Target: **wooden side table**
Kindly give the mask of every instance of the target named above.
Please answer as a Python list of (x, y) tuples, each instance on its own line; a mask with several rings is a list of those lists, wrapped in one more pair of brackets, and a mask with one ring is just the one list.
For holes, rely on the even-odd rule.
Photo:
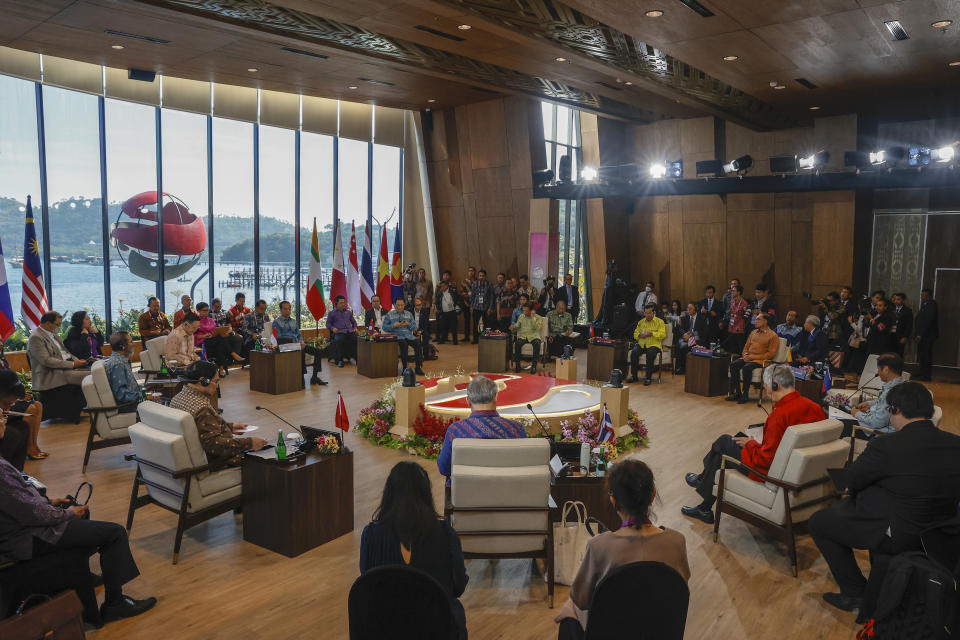
[(618, 341), (614, 344), (602, 344), (591, 342), (588, 345), (587, 370), (586, 378), (590, 380), (608, 381), (610, 377), (610, 372), (617, 367), (622, 370), (624, 379), (629, 375), (626, 343)]
[(301, 390), (304, 386), (302, 371), (302, 359), (301, 350), (283, 352), (275, 351), (251, 351), (249, 355), (250, 359), (250, 373), (249, 384), (250, 390), (277, 395)]
[(507, 371), (508, 365), (507, 349), (509, 337), (496, 338), (480, 335), (478, 345), (478, 371), (484, 373), (501, 373)]
[(591, 476), (577, 476), (557, 477), (555, 485), (551, 486), (550, 493), (558, 508), (554, 514), (553, 521), (560, 521), (564, 504), (568, 501), (579, 501), (584, 503), (588, 516), (597, 517), (609, 530), (617, 530), (623, 522), (610, 503), (604, 477)]
[(358, 374), (371, 378), (396, 377), (398, 373), (398, 363), (399, 354), (397, 342), (389, 341), (378, 342), (373, 340), (358, 340), (357, 347), (357, 370)]
[(688, 353), (686, 359), (685, 392), (708, 397), (727, 394), (729, 388), (729, 375), (730, 355), (709, 357), (699, 356)]
[(817, 379), (796, 379), (795, 384), (796, 390), (803, 396), (813, 401), (818, 404), (822, 403), (823, 393), (823, 380)]

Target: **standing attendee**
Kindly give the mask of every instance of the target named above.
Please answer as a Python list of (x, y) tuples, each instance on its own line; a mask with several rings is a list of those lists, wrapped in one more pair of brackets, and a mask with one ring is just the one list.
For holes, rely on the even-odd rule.
[(838, 351), (842, 352), (851, 328), (846, 317), (846, 310), (840, 299), (840, 294), (835, 291), (830, 291), (825, 298), (823, 306), (823, 322), (822, 326), (827, 336), (828, 344), (831, 351)]
[(654, 281), (647, 281), (644, 290), (639, 293), (635, 301), (635, 311), (637, 316), (641, 317), (645, 315), (645, 309), (648, 304), (653, 304), (655, 309), (657, 304), (658, 299), (654, 291)]
[(931, 289), (925, 287), (921, 292), (921, 301), (915, 324), (916, 329), (917, 355), (919, 366), (918, 376), (913, 379), (930, 381), (932, 372), (933, 345), (939, 336), (938, 317), (938, 308)]
[(328, 314), (326, 318), (326, 326), (330, 333), (331, 345), (330, 344), (331, 354), (338, 368), (343, 368), (345, 360), (356, 360), (357, 342), (357, 333), (358, 327), (352, 311), (347, 308), (347, 302), (345, 296), (337, 295), (334, 301), (334, 308)]
[(744, 404), (749, 401), (748, 396), (754, 370), (763, 366), (765, 361), (774, 359), (779, 347), (779, 338), (768, 326), (768, 315), (760, 314), (756, 320), (756, 329), (752, 331), (743, 348), (741, 357), (734, 359), (729, 368), (730, 391), (726, 400)]
[(313, 369), (310, 384), (315, 385), (325, 386), (329, 383), (320, 379), (319, 374), (322, 369), (322, 359), (320, 350), (316, 346), (306, 344), (296, 321), (291, 315), (292, 306), (289, 301), (283, 300), (280, 304), (280, 315), (273, 322), (273, 326), (279, 344), (292, 343), (299, 343), (301, 347), (302, 361), (302, 374), (306, 374), (306, 364), (305, 359), (306, 355), (313, 355)]
[(193, 302), (190, 295), (184, 294), (180, 298), (181, 307), (175, 312), (174, 317), (173, 328), (177, 327), (182, 322), (185, 315), (194, 311), (193, 308)]
[(573, 316), (566, 309), (566, 301), (561, 298), (558, 300), (556, 309), (548, 313), (546, 318), (548, 326), (548, 338), (549, 355), (553, 357), (558, 357), (562, 355), (565, 346), (572, 343), (571, 333), (573, 332)]
[(76, 358), (66, 348), (60, 337), (60, 328), (62, 324), (62, 317), (57, 311), (48, 311), (41, 316), (39, 325), (30, 335), (27, 345), (27, 353), (31, 367), (32, 389), (41, 393), (46, 405), (48, 416), (52, 418), (60, 418), (75, 423), (79, 423), (81, 411), (86, 403), (80, 386), (84, 377), (89, 374), (88, 368), (90, 361)]
[(496, 279), (493, 285), (495, 297), (498, 298), (501, 294), (506, 286), (507, 281), (505, 272), (500, 272), (496, 275)]
[[(800, 395), (795, 388), (795, 378), (790, 366), (783, 364), (767, 366), (763, 371), (762, 382), (765, 395), (773, 401), (773, 407), (764, 423), (762, 441), (758, 442), (751, 437), (722, 435), (713, 444), (703, 460), (703, 470), (700, 474), (690, 473), (685, 474), (685, 482), (695, 489), (702, 499), (701, 503), (695, 506), (684, 506), (681, 510), (683, 514), (711, 524), (715, 521), (711, 509), (716, 499), (712, 494), (716, 473), (720, 468), (724, 455), (732, 457), (762, 473), (768, 473), (786, 429), (795, 425), (806, 424), (826, 419), (826, 415), (820, 405)], [(747, 473), (742, 468), (737, 467), (738, 472)], [(762, 481), (757, 477), (752, 479)]]
[(797, 323), (797, 312), (791, 309), (787, 312), (784, 323), (777, 325), (775, 332), (780, 337), (786, 339), (788, 348), (795, 346), (803, 329)]
[(171, 332), (164, 346), (163, 356), (168, 366), (172, 368), (184, 368), (193, 362), (200, 359), (195, 346), (194, 334), (199, 330), (200, 318), (194, 311), (186, 315), (180, 325)]
[(745, 315), (749, 313), (747, 301), (742, 297), (743, 289), (742, 285), (735, 285), (731, 292), (731, 297), (725, 313), (725, 326), (727, 334), (725, 345), (726, 351), (735, 354), (742, 353), (746, 338), (746, 319)]
[(700, 340), (699, 344), (709, 346), (710, 343), (718, 340), (720, 335), (720, 325), (724, 316), (724, 308), (722, 303), (715, 298), (715, 287), (709, 284), (705, 289), (705, 297), (698, 302), (699, 310), (698, 315), (702, 315), (706, 323), (706, 332), (699, 336)]
[(424, 306), (428, 309), (432, 303), (434, 294), (434, 288), (432, 283), (428, 277), (424, 268), (420, 268), (417, 273), (414, 296), (420, 298)]
[(438, 343), (443, 344), (447, 342), (448, 335), (452, 336), (453, 345), (458, 345), (458, 332), (457, 321), (461, 307), (461, 299), (452, 283), (442, 280), (438, 285), (437, 294), (435, 304), (438, 329), (437, 333)]
[(138, 319), (138, 327), (144, 349), (148, 340), (157, 337), (170, 334), (172, 328), (165, 314), (160, 309), (160, 302), (158, 298), (151, 296), (148, 300), (148, 310), (141, 314)]
[(429, 307), (418, 297), (414, 299), (414, 304), (411, 313), (413, 317), (412, 329), (419, 338), (421, 353), (425, 359), (429, 354), (430, 335), (429, 326), (429, 318), (430, 320)]
[(840, 593), (824, 593), (822, 597), (831, 606), (847, 611), (859, 609), (862, 604), (867, 583), (852, 549), (868, 549), (872, 558), (878, 555), (894, 555), (923, 549), (920, 535), (927, 529), (956, 518), (960, 492), (960, 436), (938, 429), (931, 420), (934, 410), (933, 397), (922, 384), (907, 381), (891, 390), (888, 399), (890, 418), (894, 432), (871, 441), (861, 455), (843, 471), (850, 497), (812, 514), (807, 527), (840, 589)]
[(438, 469), (441, 474), (448, 477), (448, 485), (452, 469), (452, 442), (458, 438), (501, 439), (527, 438), (525, 428), (519, 422), (500, 416), (496, 410), (498, 389), (497, 383), (484, 376), (477, 374), (472, 379), (467, 388), (467, 400), (471, 410), (470, 416), (459, 420), (450, 425), (446, 432), (443, 445), (437, 460)]
[(250, 308), (245, 306), (245, 294), (239, 291), (235, 296), (235, 303), (228, 311), (229, 320), (234, 332), (238, 335), (242, 332), (244, 318), (251, 312)]
[(852, 289), (850, 286), (843, 286), (839, 293), (840, 303), (844, 310), (844, 314), (848, 324), (851, 328), (847, 331), (852, 333), (852, 327), (859, 313), (857, 307), (856, 302), (853, 298)]
[[(662, 563), (676, 571), (685, 581), (689, 581), (690, 571), (683, 534), (674, 530), (651, 524), (653, 502), (657, 495), (653, 473), (645, 463), (634, 457), (621, 458), (606, 477), (607, 491), (610, 501), (623, 523), (618, 530), (599, 533), (587, 541), (586, 552), (570, 589), (569, 598), (554, 621), (559, 622), (558, 640), (580, 640), (584, 638), (589, 609), (598, 585), (604, 578), (619, 567), (636, 562), (651, 562)], [(656, 589), (657, 584), (648, 584), (647, 588)]]
[(820, 319), (815, 315), (810, 315), (805, 319), (803, 331), (798, 338), (792, 350), (792, 357), (795, 362), (804, 365), (812, 365), (816, 363), (825, 363), (829, 367), (828, 344), (827, 336), (820, 326)]
[(91, 317), (84, 311), (77, 311), (71, 315), (71, 326), (67, 333), (64, 343), (70, 353), (80, 360), (92, 360), (102, 357), (102, 347), (104, 340), (102, 333), (93, 326)]
[(383, 322), (383, 332), (397, 335), (399, 354), (403, 370), (407, 369), (409, 349), (413, 348), (415, 360), (415, 374), (420, 375), (425, 375), (422, 369), (423, 355), (420, 347), (419, 332), (414, 330), (414, 316), (405, 309), (406, 305), (404, 299), (399, 299), (394, 302), (394, 308), (385, 315)]
[(477, 279), (472, 286), (470, 298), (470, 305), (472, 312), (471, 328), (473, 335), (473, 344), (477, 344), (479, 339), (479, 326), (482, 318), (485, 328), (492, 326), (490, 310), (495, 308), (496, 302), (496, 296), (493, 285), (487, 279), (486, 270), (480, 269), (477, 273)]
[(558, 303), (562, 300), (566, 303), (567, 311), (571, 316), (574, 322), (578, 321), (580, 310), (580, 293), (578, 287), (573, 284), (573, 274), (567, 273), (564, 277), (564, 284), (557, 292), (555, 301)]
[(740, 278), (734, 278), (730, 280), (728, 288), (722, 298), (722, 303), (724, 311), (720, 327), (722, 331), (728, 331), (731, 318), (731, 303), (738, 286), (741, 297), (743, 293), (742, 284)]
[(378, 295), (374, 295), (371, 299), (371, 307), (364, 312), (364, 325), (368, 332), (372, 326), (375, 332), (381, 331), (383, 319), (387, 313), (382, 307), (381, 299)]
[(466, 640), (467, 636), (465, 613), (459, 598), (465, 590), (468, 580), (459, 535), (436, 513), (429, 477), (423, 467), (412, 461), (401, 461), (393, 467), (385, 483), (381, 501), (371, 521), (361, 532), (360, 568), (361, 574), (380, 566), (389, 565), (411, 566), (431, 575), (440, 585), (448, 597), (452, 613), (458, 629), (458, 639)]
[(270, 317), (266, 310), (268, 305), (265, 300), (261, 299), (256, 301), (255, 306), (253, 311), (245, 316), (242, 329), (242, 333), (244, 341), (244, 349), (248, 354), (255, 344), (257, 339), (261, 339), (261, 345), (265, 338), (264, 334), (265, 328), (265, 324), (270, 321)]
[(507, 280), (504, 285), (497, 298), (497, 326), (500, 331), (507, 332), (512, 314), (518, 303), (519, 298), (519, 294), (514, 287), (512, 280)]
[(755, 298), (753, 302), (750, 306), (750, 310), (752, 315), (751, 322), (751, 326), (756, 326), (756, 319), (760, 313), (767, 313), (770, 327), (776, 326), (777, 310), (777, 306), (775, 300), (770, 296), (767, 285), (763, 283), (758, 283), (755, 287)]
[[(472, 315), (472, 308), (470, 303), (472, 299), (472, 291), (473, 285), (476, 279), (476, 271), (473, 266), (469, 266), (466, 277), (461, 280), (459, 284), (459, 296), (462, 302), (462, 312), (464, 324), (464, 341), (471, 341), (472, 329), (475, 324)], [(456, 326), (453, 331), (456, 332)]]
[(132, 413), (136, 411), (138, 403), (143, 399), (143, 392), (132, 369), (131, 358), (134, 354), (133, 341), (128, 332), (119, 331), (112, 334), (109, 341), (112, 351), (111, 355), (103, 361), (103, 365), (111, 391), (117, 404), (119, 413)]
[(899, 343), (894, 333), (894, 326), (897, 319), (888, 307), (887, 299), (880, 298), (875, 301), (874, 313), (868, 315), (870, 322), (867, 337), (867, 348), (869, 354), (881, 354), (892, 351), (899, 353), (898, 347)]
[(662, 343), (666, 336), (666, 331), (664, 321), (656, 316), (656, 306), (650, 302), (644, 310), (644, 316), (637, 324), (634, 334), (635, 344), (631, 351), (631, 376), (628, 382), (638, 382), (638, 375), (640, 366), (639, 362), (641, 353), (645, 355), (645, 373), (644, 386), (649, 386), (652, 382), (652, 376), (657, 360), (660, 355)]
[(895, 351), (903, 358), (906, 346), (913, 333), (914, 318), (912, 309), (906, 305), (906, 294), (901, 292), (892, 294), (893, 310), (892, 310), (895, 320), (893, 335), (891, 341), (895, 347)]
[(528, 275), (522, 274), (519, 278), (519, 285), (518, 289), (519, 293), (527, 295), (528, 301), (532, 302), (538, 300), (538, 289), (531, 283), (529, 281)]
[(558, 294), (556, 287), (556, 281), (554, 277), (548, 275), (544, 282), (544, 286), (540, 293), (537, 311), (538, 315), (545, 317), (549, 312), (555, 308), (555, 301)]
[(515, 369), (516, 373), (521, 373), (521, 359), (522, 347), (526, 344), (530, 344), (532, 348), (531, 374), (536, 375), (542, 344), (542, 324), (545, 319), (533, 313), (532, 305), (528, 302), (522, 309), (522, 313), (512, 325), (516, 332), (516, 342), (513, 349), (513, 359), (515, 363)]
[(23, 470), (26, 459), (39, 460), (49, 457), (47, 453), (39, 449), (38, 434), (42, 416), (43, 405), (38, 401), (34, 401), (31, 393), (27, 391), (17, 374), (8, 368), (0, 369), (0, 409), (4, 413), (0, 419), (6, 426), (6, 434), (2, 435), (4, 426), (0, 425), (0, 456), (19, 470)]

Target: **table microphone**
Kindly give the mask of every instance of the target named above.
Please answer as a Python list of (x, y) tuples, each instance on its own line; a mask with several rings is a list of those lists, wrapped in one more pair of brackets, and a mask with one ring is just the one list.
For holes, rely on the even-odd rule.
[(257, 406), (254, 408), (258, 411), (265, 411), (269, 413), (298, 432), (304, 442), (306, 442), (307, 438), (301, 429), (288, 421), (271, 410), (265, 407)]
[[(850, 396), (851, 400), (854, 395), (860, 392), (871, 382), (878, 377), (879, 377), (879, 373), (877, 373), (862, 385), (855, 390)], [(862, 401), (862, 394), (861, 399)]]
[(551, 437), (551, 434), (548, 429), (546, 429), (542, 423), (539, 418), (535, 413), (533, 409), (532, 404), (528, 403), (526, 406), (536, 420), (541, 429), (547, 437)]

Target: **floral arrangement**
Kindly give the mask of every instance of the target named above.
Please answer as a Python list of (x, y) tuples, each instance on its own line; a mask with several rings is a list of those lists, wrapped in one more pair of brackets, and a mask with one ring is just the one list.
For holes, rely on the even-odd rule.
[(851, 399), (848, 397), (841, 393), (837, 392), (838, 393), (829, 394), (824, 397), (824, 403), (835, 408), (849, 411), (851, 404)]
[[(560, 422), (561, 432), (559, 439), (564, 442), (585, 442), (592, 448), (598, 446), (598, 438), (600, 431), (600, 423), (592, 412), (585, 412), (574, 421), (564, 420)], [(628, 409), (627, 425), (631, 427), (631, 433), (617, 438), (615, 443), (607, 443), (611, 450), (611, 455), (615, 457), (639, 446), (647, 446), (649, 442), (648, 431), (643, 421), (632, 409)]]
[(318, 335), (308, 343), (320, 350), (320, 357), (323, 357), (327, 355), (331, 342), (329, 338), (318, 333)]
[(320, 436), (315, 439), (318, 453), (323, 454), (336, 454), (340, 452), (340, 447), (336, 437), (330, 435), (325, 436)]

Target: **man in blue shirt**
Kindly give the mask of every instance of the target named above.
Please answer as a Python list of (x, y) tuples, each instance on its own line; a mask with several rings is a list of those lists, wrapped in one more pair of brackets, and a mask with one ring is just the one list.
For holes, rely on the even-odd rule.
[(785, 322), (776, 326), (776, 334), (780, 337), (786, 339), (788, 348), (794, 347), (803, 329), (796, 323), (798, 313), (794, 310), (789, 310), (786, 315)]
[(285, 300), (280, 302), (280, 315), (273, 322), (273, 327), (279, 344), (299, 343), (301, 347), (302, 359), (302, 373), (306, 373), (305, 355), (309, 354), (313, 356), (313, 372), (310, 382), (311, 384), (324, 386), (329, 384), (319, 378), (318, 373), (322, 370), (321, 351), (314, 346), (305, 344), (296, 320), (291, 315), (291, 303)]
[(119, 413), (127, 413), (136, 412), (138, 404), (143, 398), (141, 389), (133, 372), (130, 359), (133, 351), (133, 342), (128, 332), (118, 331), (111, 335), (109, 341), (112, 351), (111, 356), (104, 360), (103, 365), (112, 393), (117, 404)]
[(399, 353), (403, 369), (408, 367), (408, 349), (413, 347), (416, 367), (414, 372), (418, 375), (425, 375), (422, 369), (422, 352), (420, 347), (419, 330), (413, 330), (414, 319), (412, 314), (404, 309), (406, 305), (404, 298), (398, 298), (394, 303), (394, 309), (387, 313), (383, 320), (382, 329), (384, 333), (394, 334), (398, 336)]
[(878, 376), (883, 383), (880, 393), (874, 403), (862, 402), (851, 409), (851, 413), (861, 426), (869, 428), (881, 433), (891, 433), (895, 430), (892, 425), (887, 400), (887, 395), (892, 388), (905, 382), (902, 376), (904, 365), (903, 360), (897, 353), (886, 353), (879, 356), (877, 362)]

